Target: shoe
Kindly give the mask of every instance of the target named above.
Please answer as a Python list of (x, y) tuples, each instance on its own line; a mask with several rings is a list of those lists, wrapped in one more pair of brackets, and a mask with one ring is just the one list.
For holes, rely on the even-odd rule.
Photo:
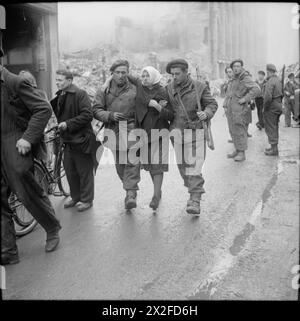
[(126, 209), (130, 209), (135, 208), (137, 207), (136, 200), (136, 192), (131, 190), (127, 190), (129, 191), (126, 191), (125, 206)]
[(243, 151), (239, 151), (237, 155), (234, 157), (234, 161), (240, 162), (245, 161), (246, 157), (245, 156), (245, 152)]
[(291, 125), (286, 125), (283, 127), (287, 128), (292, 126)]
[(270, 148), (265, 148), (265, 151), (269, 151), (272, 150), (272, 147), (268, 147)]
[(197, 200), (190, 199), (189, 201), (188, 199), (186, 211), (188, 214), (200, 214), (200, 202), (201, 201)]
[(262, 126), (260, 124), (256, 124), (257, 128), (260, 130), (262, 130)]
[(80, 212), (82, 212), (92, 207), (93, 206), (93, 202), (88, 203), (90, 202), (85, 203), (81, 202), (77, 207), (77, 210)]
[(247, 137), (249, 137), (249, 138), (253, 136), (247, 132)]
[(267, 150), (265, 151), (265, 155), (270, 156), (278, 156), (279, 154), (277, 146), (275, 147), (275, 146), (270, 149), (271, 150)]
[(293, 123), (292, 128), (299, 128), (300, 126), (300, 124), (294, 124)]
[(229, 139), (228, 142), (229, 143), (233, 143), (233, 140)]
[(47, 232), (47, 236), (45, 248), (45, 251), (48, 252), (54, 251), (57, 247), (59, 243), (60, 239), (59, 236), (59, 232), (60, 228), (56, 228), (56, 229), (50, 232)]
[(79, 201), (73, 201), (75, 200), (71, 199), (64, 204), (64, 208), (70, 208), (75, 206), (78, 202)]
[(3, 253), (1, 255), (1, 265), (6, 265), (15, 264), (19, 263), (19, 258), (18, 253), (15, 254)]
[(227, 154), (227, 158), (233, 158), (237, 156), (238, 155), (238, 151), (234, 151), (233, 153), (229, 154)]
[(154, 195), (152, 198), (151, 203), (150, 201), (149, 207), (153, 209), (154, 210), (156, 210), (158, 208), (161, 197), (161, 192), (159, 197), (158, 197)]

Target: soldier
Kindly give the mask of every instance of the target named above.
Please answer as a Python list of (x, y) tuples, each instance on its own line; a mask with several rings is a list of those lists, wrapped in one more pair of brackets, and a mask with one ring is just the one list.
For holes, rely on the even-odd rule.
[(284, 87), (284, 98), (285, 104), (284, 102), (285, 110), (285, 127), (291, 127), (291, 112), (293, 115), (293, 119), (296, 120), (295, 115), (295, 93), (296, 85), (295, 80), (294, 73), (290, 73), (288, 76), (288, 80)]
[[(15, 232), (11, 209), (8, 202), (11, 191), (15, 193), (26, 208), (45, 230), (47, 234), (45, 250), (47, 252), (54, 251), (59, 243), (59, 231), (61, 227), (47, 194), (35, 179), (33, 171), (33, 160), (35, 156), (35, 152), (43, 136), (43, 132), (52, 112), (51, 106), (47, 100), (43, 98), (27, 79), (10, 72), (0, 64), (1, 102), (1, 216), (1, 265), (14, 264), (19, 262), (19, 258)], [(4, 54), (0, 46), (0, 58)]]
[[(188, 63), (182, 59), (177, 59), (168, 63), (166, 67), (166, 71), (173, 76), (173, 80), (167, 86), (169, 99), (175, 113), (174, 119), (171, 123), (170, 128), (171, 132), (174, 129), (181, 133), (179, 140), (175, 140), (171, 133), (171, 140), (174, 147), (178, 168), (190, 195), (187, 205), (186, 211), (190, 214), (200, 214), (200, 204), (201, 196), (205, 191), (203, 187), (204, 181), (201, 171), (205, 155), (205, 146), (203, 126), (202, 122), (207, 122), (213, 117), (218, 107), (216, 100), (212, 96), (207, 86), (204, 82), (195, 81), (189, 76), (188, 69)], [(191, 156), (196, 154), (196, 162), (191, 161)], [(201, 109), (199, 110), (199, 104), (201, 104)], [(183, 130), (188, 129), (190, 130), (187, 132)]]
[(131, 145), (128, 141), (128, 133), (136, 127), (135, 121), (136, 113), (135, 115), (136, 98), (137, 88), (128, 80), (129, 64), (127, 60), (118, 60), (111, 66), (110, 70), (113, 76), (110, 87), (104, 91), (101, 87), (97, 92), (93, 104), (93, 113), (95, 118), (101, 121), (105, 124), (105, 128), (111, 130), (115, 133), (116, 141), (116, 145), (110, 144), (107, 146), (112, 150), (115, 160), (115, 164), (118, 175), (123, 184), (123, 187), (126, 192), (125, 205), (125, 209), (131, 209), (137, 206), (136, 201), (138, 186), (140, 179), (140, 164), (130, 162), (128, 156)]
[(247, 130), (249, 122), (249, 110), (250, 108), (249, 103), (257, 97), (260, 93), (260, 88), (252, 79), (250, 73), (243, 68), (243, 61), (240, 59), (235, 59), (230, 65), (234, 72), (234, 76), (228, 87), (224, 103), (224, 107), (227, 108), (227, 112), (229, 120), (232, 126), (232, 131), (233, 142), (236, 150), (232, 153), (227, 155), (228, 158), (233, 158), (235, 161), (240, 162), (246, 160), (245, 151), (247, 148)]
[[(225, 97), (230, 81), (232, 80), (234, 76), (233, 71), (231, 67), (227, 66), (225, 69), (225, 73), (227, 78), (221, 87), (221, 91), (223, 95), (223, 97)], [(232, 135), (231, 131), (232, 131), (230, 119), (228, 116), (228, 111), (226, 107), (227, 106), (223, 106), (227, 120), (228, 126), (229, 131), (231, 139), (228, 140), (229, 143), (233, 143)]]
[(267, 64), (266, 68), (267, 72), (267, 81), (265, 86), (264, 97), (264, 109), (263, 113), (265, 126), (265, 130), (268, 137), (269, 143), (272, 147), (265, 149), (265, 155), (270, 156), (277, 156), (278, 154), (279, 125), (279, 119), (282, 112), (282, 101), (283, 93), (282, 86), (281, 82), (279, 78), (276, 74), (277, 71), (275, 65), (271, 64)]
[(261, 90), (261, 94), (255, 98), (255, 102), (257, 110), (258, 121), (256, 124), (256, 125), (259, 130), (263, 130), (261, 129), (264, 128), (263, 114), (263, 93), (266, 82), (265, 77), (265, 72), (263, 71), (258, 71), (258, 78), (256, 81), (256, 82), (259, 86)]

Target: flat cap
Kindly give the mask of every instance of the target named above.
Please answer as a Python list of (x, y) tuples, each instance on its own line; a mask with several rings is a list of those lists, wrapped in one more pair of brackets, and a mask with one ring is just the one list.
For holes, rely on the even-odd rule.
[(267, 64), (266, 66), (266, 70), (273, 71), (273, 72), (277, 72), (277, 70), (274, 64)]
[(126, 60), (120, 60), (122, 59), (115, 61), (110, 68), (110, 71), (113, 72), (117, 67), (122, 66), (127, 66), (125, 67), (129, 68), (129, 62)]
[(170, 70), (172, 68), (180, 67), (184, 67), (184, 68), (188, 69), (188, 62), (186, 60), (182, 59), (176, 59), (171, 61), (167, 64), (166, 68), (166, 72), (170, 74), (171, 73)]
[(233, 68), (234, 63), (238, 62), (242, 64), (241, 65), (242, 67), (244, 64), (242, 60), (243, 59), (237, 58), (239, 59), (234, 59), (230, 64), (230, 68)]

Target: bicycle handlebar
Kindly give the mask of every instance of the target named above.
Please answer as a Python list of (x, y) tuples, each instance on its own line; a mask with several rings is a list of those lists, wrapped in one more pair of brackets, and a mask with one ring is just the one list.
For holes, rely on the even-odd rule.
[(56, 131), (60, 130), (58, 129), (58, 125), (55, 126), (51, 128), (45, 132), (44, 133), (44, 134), (48, 134), (50, 132), (54, 130)]

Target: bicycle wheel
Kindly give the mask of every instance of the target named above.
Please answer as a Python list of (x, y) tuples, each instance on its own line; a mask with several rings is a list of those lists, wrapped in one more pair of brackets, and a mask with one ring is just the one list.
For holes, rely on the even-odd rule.
[(57, 166), (57, 177), (58, 177), (57, 181), (59, 189), (63, 194), (66, 198), (67, 197), (70, 195), (70, 189), (68, 181), (66, 175), (63, 163), (63, 159), (64, 155), (63, 150), (60, 150), (58, 157)]
[[(36, 220), (25, 207), (13, 192), (10, 196), (9, 201), (10, 206), (13, 212), (13, 217), (15, 225), (16, 235), (21, 236), (25, 235), (29, 233), (34, 229), (38, 222)], [(43, 167), (36, 161), (34, 161), (34, 172), (35, 178), (39, 184), (44, 190), (47, 193), (49, 186), (48, 180), (47, 179), (47, 175)]]

